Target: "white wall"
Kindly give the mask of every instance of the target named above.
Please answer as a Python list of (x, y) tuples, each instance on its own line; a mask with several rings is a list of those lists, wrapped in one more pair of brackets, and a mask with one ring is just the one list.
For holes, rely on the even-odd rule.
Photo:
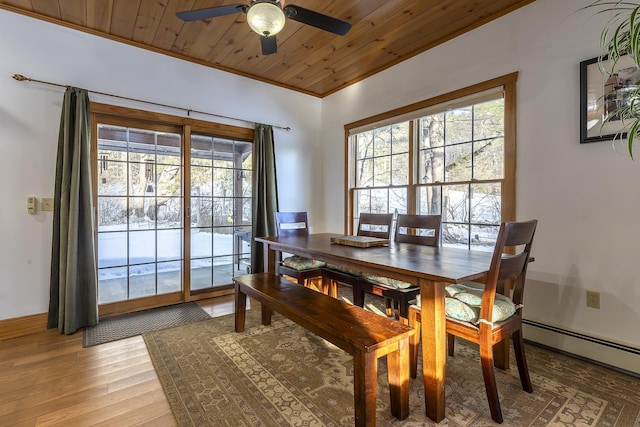
[[(537, 218), (539, 222), (534, 248), (535, 262), (529, 267), (525, 314), (529, 319), (640, 348), (640, 336), (635, 325), (640, 325), (640, 249), (640, 227), (637, 217), (640, 210), (640, 164), (615, 152), (609, 142), (579, 145), (579, 62), (599, 55), (599, 36), (607, 16), (593, 17), (591, 12), (573, 13), (586, 4), (581, 0), (538, 0), (532, 4), (330, 96), (323, 100), (322, 136), (325, 164), (324, 189), (326, 230), (340, 232), (344, 229), (340, 212), (344, 212), (343, 125), (348, 123), (516, 71), (519, 72), (517, 87), (517, 219)], [(601, 292), (601, 310), (586, 308), (586, 290)]]
[[(0, 320), (44, 312), (48, 310), (50, 260), (52, 227), (52, 213), (39, 211), (35, 216), (26, 213), (26, 196), (33, 195), (39, 198), (53, 196), (57, 140), (63, 89), (30, 82), (17, 82), (10, 77), (17, 73), (35, 79), (71, 85), (97, 91), (240, 118), (251, 121), (292, 127), (292, 131), (274, 130), (275, 135), (280, 191), (280, 207), (284, 210), (310, 210), (312, 217), (319, 204), (308, 189), (314, 186), (321, 171), (309, 153), (315, 152), (321, 111), (320, 99), (136, 48), (0, 10), (0, 142), (2, 157), (0, 169), (0, 278)], [(105, 102), (179, 115), (185, 113), (93, 95), (92, 101)], [(202, 117), (198, 118), (243, 126), (253, 126), (245, 123)]]

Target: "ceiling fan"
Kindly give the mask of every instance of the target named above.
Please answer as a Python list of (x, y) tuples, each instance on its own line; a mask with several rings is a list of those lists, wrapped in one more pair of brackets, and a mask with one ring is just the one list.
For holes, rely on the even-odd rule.
[(283, 29), (287, 18), (339, 35), (344, 35), (351, 29), (351, 24), (347, 22), (298, 6), (288, 4), (283, 8), (279, 0), (251, 0), (250, 5), (236, 4), (180, 12), (176, 13), (177, 17), (187, 22), (228, 15), (241, 12), (247, 14), (247, 21), (252, 30), (261, 36), (262, 55), (269, 55), (277, 52), (277, 46), (276, 35)]

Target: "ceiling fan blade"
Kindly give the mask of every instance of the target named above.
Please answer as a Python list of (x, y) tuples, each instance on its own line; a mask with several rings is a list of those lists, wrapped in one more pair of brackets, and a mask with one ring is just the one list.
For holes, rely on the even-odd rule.
[(288, 18), (335, 34), (344, 35), (349, 31), (352, 25), (350, 23), (298, 6), (292, 5), (287, 5), (283, 10)]
[(274, 36), (261, 36), (261, 40), (262, 54), (265, 55), (273, 54), (277, 52), (277, 42), (275, 34)]
[(224, 6), (207, 8), (188, 11), (177, 12), (175, 16), (185, 21), (193, 21), (228, 15), (245, 11), (247, 7), (244, 3)]

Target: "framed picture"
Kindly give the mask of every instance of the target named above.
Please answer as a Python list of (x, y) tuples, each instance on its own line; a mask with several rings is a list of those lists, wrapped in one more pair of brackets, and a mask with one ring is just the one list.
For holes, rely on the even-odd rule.
[(610, 112), (621, 106), (628, 104), (630, 100), (630, 93), (634, 90), (636, 82), (640, 80), (640, 71), (629, 56), (625, 55), (621, 57), (612, 71), (610, 62), (604, 57), (600, 65), (597, 57), (580, 63), (580, 143), (585, 143), (612, 140), (617, 136), (626, 137), (625, 126), (622, 120), (613, 117), (604, 124), (604, 119)]

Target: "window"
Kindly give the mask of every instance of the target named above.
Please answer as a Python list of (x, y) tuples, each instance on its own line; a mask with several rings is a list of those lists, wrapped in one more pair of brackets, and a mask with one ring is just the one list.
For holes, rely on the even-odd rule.
[(426, 214), (442, 214), (442, 244), (485, 250), (492, 250), (501, 220), (515, 220), (515, 157), (514, 127), (515, 123), (515, 73), (508, 76), (404, 108), (379, 117), (345, 126), (348, 133), (349, 193), (350, 230), (356, 229), (359, 212)]
[(233, 292), (232, 277), (247, 274), (251, 251), (251, 172), (253, 129), (223, 125), (120, 107), (92, 104), (93, 166), (98, 274), (98, 297), (103, 315), (225, 294)]

